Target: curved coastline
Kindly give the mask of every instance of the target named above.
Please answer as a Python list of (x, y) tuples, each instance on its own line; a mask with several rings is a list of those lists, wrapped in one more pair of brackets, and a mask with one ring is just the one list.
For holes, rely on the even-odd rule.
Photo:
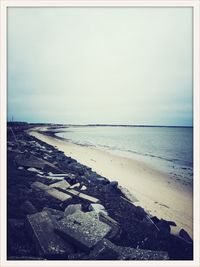
[(159, 218), (176, 221), (177, 227), (173, 227), (173, 232), (176, 233), (183, 227), (192, 236), (193, 234), (193, 224), (192, 220), (193, 202), (193, 196), (191, 188), (182, 184), (178, 181), (174, 181), (170, 176), (159, 171), (153, 169), (145, 163), (132, 159), (112, 154), (110, 152), (93, 147), (75, 144), (65, 139), (55, 135), (58, 131), (52, 130), (48, 130), (48, 127), (39, 127), (30, 130), (29, 133), (35, 137), (47, 143), (57, 147), (57, 148), (86, 166), (90, 167), (99, 174), (106, 177), (110, 180), (117, 180), (119, 184), (126, 188), (139, 200), (136, 204), (140, 205), (148, 211)]

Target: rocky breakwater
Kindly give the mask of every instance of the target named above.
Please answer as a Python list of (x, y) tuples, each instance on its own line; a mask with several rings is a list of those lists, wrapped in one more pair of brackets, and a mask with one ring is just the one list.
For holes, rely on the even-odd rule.
[(7, 220), (8, 254), (8, 260), (50, 260), (54, 259), (77, 260), (190, 260), (193, 256), (193, 242), (186, 232), (182, 229), (179, 236), (172, 235), (170, 232), (175, 223), (149, 215), (142, 207), (136, 206), (137, 199), (125, 189), (119, 186), (117, 182), (111, 182), (106, 178), (99, 175), (86, 166), (81, 165), (76, 160), (66, 156), (55, 148), (30, 136), (22, 130), (15, 136), (9, 136), (7, 147), (8, 151), (8, 162), (7, 193), (8, 216)]

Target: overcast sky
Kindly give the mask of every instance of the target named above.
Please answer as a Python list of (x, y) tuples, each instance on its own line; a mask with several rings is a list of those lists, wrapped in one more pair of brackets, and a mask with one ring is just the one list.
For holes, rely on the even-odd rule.
[(126, 124), (183, 125), (192, 125), (192, 8), (85, 8), (18, 8), (9, 8), (8, 15), (8, 120), (13, 116), (15, 120), (34, 122), (74, 123), (78, 124), (97, 123)]

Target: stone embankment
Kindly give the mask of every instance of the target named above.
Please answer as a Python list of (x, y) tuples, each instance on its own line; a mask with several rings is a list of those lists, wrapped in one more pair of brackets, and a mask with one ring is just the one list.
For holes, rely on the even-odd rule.
[(7, 233), (8, 241), (8, 260), (50, 260), (54, 259), (77, 260), (176, 260), (193, 259), (193, 242), (186, 232), (182, 229), (179, 236), (174, 236), (170, 232), (175, 223), (158, 218), (149, 214), (141, 207), (134, 205), (137, 200), (126, 189), (119, 186), (117, 182), (111, 182), (106, 178), (99, 175), (86, 166), (81, 165), (76, 160), (66, 156), (55, 148), (30, 136), (22, 130), (15, 135), (9, 135), (7, 146), (8, 152), (7, 202), (8, 214), (8, 229)]

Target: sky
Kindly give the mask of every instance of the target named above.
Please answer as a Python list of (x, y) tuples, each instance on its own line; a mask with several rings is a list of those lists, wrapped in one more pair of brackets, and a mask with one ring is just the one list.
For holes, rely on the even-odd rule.
[(96, 123), (115, 124), (131, 124), (191, 126), (192, 122), (192, 9), (184, 7), (167, 8), (163, 7), (123, 8), (115, 7), (88, 7), (63, 7), (59, 8), (9, 7), (8, 12), (8, 120), (35, 122), (82, 124)]

